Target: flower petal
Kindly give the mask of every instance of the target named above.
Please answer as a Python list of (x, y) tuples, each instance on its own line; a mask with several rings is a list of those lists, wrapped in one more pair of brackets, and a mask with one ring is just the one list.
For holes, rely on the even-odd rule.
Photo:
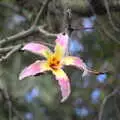
[(64, 102), (69, 96), (71, 91), (70, 86), (69, 80), (67, 76), (63, 70), (61, 69), (53, 71), (52, 71), (58, 81), (58, 83), (60, 86), (61, 91), (62, 93), (62, 97), (61, 102)]
[(56, 42), (55, 51), (55, 55), (59, 58), (61, 59), (64, 55), (68, 48), (68, 40), (69, 38), (67, 34), (63, 35), (65, 34), (59, 33), (61, 34), (58, 34), (57, 38), (55, 42)]
[(68, 45), (68, 40), (69, 38), (67, 34), (63, 35), (65, 34), (61, 33), (57, 35), (56, 44), (59, 44), (65, 51), (67, 49)]
[(81, 69), (82, 70), (84, 70), (83, 75), (84, 76), (88, 74), (88, 70), (86, 65), (83, 61), (83, 60), (77, 57), (71, 56), (68, 56), (64, 57), (62, 62), (64, 65), (71, 66), (71, 65)]
[(44, 72), (49, 70), (49, 66), (48, 68), (46, 61), (39, 61), (39, 60), (35, 62), (27, 67), (20, 73), (19, 80), (21, 80), (25, 78), (25, 77), (32, 76), (36, 75), (36, 74)]
[(35, 43), (29, 43), (25, 45), (22, 49), (22, 50), (26, 50), (31, 52), (34, 53), (41, 55), (47, 58), (51, 52), (49, 48), (48, 47), (41, 44)]

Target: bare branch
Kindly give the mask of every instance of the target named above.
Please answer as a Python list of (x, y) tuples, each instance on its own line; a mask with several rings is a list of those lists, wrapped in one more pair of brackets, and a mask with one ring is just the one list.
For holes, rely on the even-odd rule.
[(0, 41), (0, 46), (4, 44), (9, 42), (16, 41), (16, 40), (24, 38), (34, 33), (39, 32), (40, 32), (47, 37), (56, 37), (57, 34), (53, 34), (48, 32), (49, 31), (44, 30), (43, 27), (39, 26), (40, 27), (35, 26), (37, 27), (32, 27), (25, 31), (20, 32), (14, 35), (1, 40)]
[[(108, 38), (109, 38), (118, 44), (120, 44), (120, 41), (116, 39), (113, 35), (108, 32), (100, 22), (96, 20), (96, 22), (99, 26), (100, 28), (104, 33), (105, 34), (106, 34)], [(94, 9), (91, 5), (89, 1), (90, 0), (87, 0), (91, 10), (94, 15), (97, 16), (97, 15)]]
[(98, 23), (101, 30), (102, 30), (107, 37), (116, 43), (120, 45), (120, 41), (115, 38), (115, 36), (114, 36), (110, 33), (108, 31), (100, 22), (96, 21), (97, 23), (97, 25)]
[(120, 30), (114, 23), (112, 19), (112, 16), (110, 12), (110, 8), (109, 5), (108, 0), (104, 0), (105, 7), (107, 12), (108, 18), (112, 26), (115, 31), (120, 32)]
[(7, 89), (1, 89), (0, 87), (0, 91), (2, 96), (4, 100), (4, 102), (6, 102), (8, 107), (9, 119), (10, 120), (12, 120), (12, 111), (19, 119), (20, 120), (24, 120), (24, 119), (18, 112), (13, 105), (9, 95)]
[(0, 63), (1, 62), (7, 59), (8, 58), (14, 53), (19, 50), (22, 46), (21, 44), (19, 45), (17, 45), (10, 51), (4, 56), (3, 55), (0, 59)]
[(0, 49), (0, 53), (4, 53), (9, 51), (14, 47), (12, 46), (7, 46), (9, 47), (1, 48)]
[(35, 29), (31, 28), (25, 31), (20, 32), (14, 35), (1, 40), (0, 41), (0, 45), (2, 45), (6, 43), (11, 42), (16, 40), (21, 39), (28, 36), (33, 33), (36, 32), (36, 29), (34, 28)]
[(115, 90), (105, 97), (101, 105), (99, 114), (98, 118), (99, 116), (98, 120), (102, 120), (102, 116), (105, 105), (108, 99), (110, 98), (118, 93), (120, 88), (119, 87), (115, 89)]
[(15, 115), (21, 120), (25, 120), (24, 119), (19, 113), (16, 108), (12, 106), (12, 110)]
[(58, 34), (50, 33), (47, 31), (42, 28), (44, 27), (39, 26), (38, 28), (39, 32), (48, 37), (56, 37), (57, 35)]
[(106, 74), (111, 74), (113, 72), (111, 71), (106, 71), (104, 72), (92, 70), (88, 70), (88, 73), (95, 75)]
[(120, 120), (120, 111), (116, 102), (117, 102), (116, 96), (115, 98), (115, 106), (117, 115), (119, 120)]
[[(42, 28), (44, 27), (42, 26), (36, 26), (43, 12), (45, 7), (47, 6), (50, 1), (51, 0), (46, 0), (43, 4), (40, 10), (37, 15), (33, 24), (30, 28), (24, 31), (18, 33), (9, 37), (5, 38), (1, 40), (0, 41), (0, 46), (4, 45), (5, 47), (5, 44), (11, 42), (20, 40), (34, 33), (39, 32), (44, 35), (48, 37), (55, 37), (58, 35), (56, 34), (50, 33)], [(0, 48), (0, 53), (6, 53), (6, 55), (1, 57), (0, 59), (0, 63), (1, 62), (7, 59), (8, 58), (14, 53), (20, 49), (22, 45), (20, 44), (18, 44), (14, 46), (9, 46), (2, 48)]]
[(48, 4), (50, 1), (51, 0), (45, 0), (43, 3), (43, 4), (38, 13), (36, 17), (32, 26), (32, 27), (36, 26), (43, 12), (45, 8)]

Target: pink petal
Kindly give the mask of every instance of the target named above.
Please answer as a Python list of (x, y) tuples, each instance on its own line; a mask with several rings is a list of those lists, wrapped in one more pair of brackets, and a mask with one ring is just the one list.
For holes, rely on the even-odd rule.
[(61, 33), (57, 35), (56, 44), (59, 44), (65, 51), (67, 49), (68, 45), (68, 40), (69, 38), (67, 34), (63, 35), (65, 34)]
[(83, 61), (83, 60), (77, 57), (70, 56), (66, 56), (65, 58), (64, 56), (63, 63), (64, 65), (71, 66), (71, 65), (76, 67), (84, 71), (83, 73), (83, 77), (84, 76), (88, 74), (88, 70), (86, 65)]
[(62, 94), (62, 97), (61, 102), (63, 102), (69, 97), (70, 91), (70, 86), (69, 81), (64, 78), (59, 78), (58, 82), (60, 86)]
[(25, 79), (24, 78), (29, 76), (33, 76), (39, 73), (41, 73), (48, 70), (47, 65), (46, 67), (46, 62), (40, 61), (39, 60), (35, 62), (27, 67), (20, 73), (19, 80)]
[(88, 70), (86, 65), (83, 61), (83, 60), (77, 57), (76, 58), (76, 59), (74, 63), (75, 63), (74, 66), (75, 66), (83, 70), (84, 70), (82, 77), (83, 75), (83, 77), (87, 75), (88, 74)]
[(41, 44), (35, 43), (29, 43), (25, 45), (22, 49), (22, 50), (26, 50), (32, 52), (43, 56), (46, 57), (49, 55), (47, 54), (51, 52), (49, 48), (48, 47)]
[(56, 76), (56, 80), (58, 80), (58, 84), (60, 85), (61, 93), (62, 93), (62, 97), (61, 102), (64, 102), (66, 99), (67, 101), (67, 99), (69, 96), (71, 92), (69, 80), (67, 76), (63, 70), (61, 68), (60, 70), (54, 71), (53, 70), (53, 74)]

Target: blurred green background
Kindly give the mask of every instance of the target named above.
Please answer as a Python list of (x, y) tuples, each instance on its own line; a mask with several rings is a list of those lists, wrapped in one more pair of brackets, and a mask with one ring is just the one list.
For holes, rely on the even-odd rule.
[[(93, 29), (86, 30), (82, 29), (74, 30), (70, 38), (70, 43), (69, 50), (70, 54), (81, 57), (88, 66), (92, 69), (104, 72), (105, 71), (110, 71), (110, 74), (92, 75), (92, 74), (82, 78), (82, 72), (77, 69), (70, 67), (65, 67), (64, 70), (68, 75), (70, 79), (72, 92), (68, 100), (63, 103), (60, 103), (60, 92), (59, 87), (57, 83), (51, 74), (44, 74), (39, 76), (26, 78), (25, 80), (21, 81), (18, 80), (18, 76), (22, 69), (32, 63), (36, 60), (41, 58), (38, 56), (28, 52), (24, 52), (18, 51), (11, 56), (0, 64), (0, 87), (3, 91), (7, 89), (9, 95), (12, 102), (12, 106), (16, 109), (17, 113), (15, 112), (9, 111), (9, 106), (6, 100), (5, 101), (0, 94), (0, 120), (8, 120), (11, 113), (11, 120), (17, 120), (21, 119), (30, 120), (97, 120), (100, 112), (101, 105), (105, 97), (111, 93), (115, 89), (119, 87), (120, 81), (120, 43), (119, 45), (120, 37), (120, 32), (115, 30), (111, 25), (108, 18), (107, 14), (99, 16), (92, 15), (94, 16), (83, 15), (73, 11), (72, 16), (72, 24), (75, 28), (88, 27)], [(39, 0), (0, 0), (0, 38), (2, 39), (15, 34), (23, 30), (27, 30), (32, 24), (41, 6), (43, 1)], [(53, 0), (45, 10), (42, 15), (39, 21), (39, 25), (47, 24), (46, 30), (47, 30), (53, 33), (58, 33), (63, 31), (63, 7), (61, 2)], [(101, 114), (101, 120), (120, 120), (120, 101), (119, 92), (113, 96), (106, 100), (103, 110)], [(47, 43), (54, 44), (54, 39), (49, 39), (38, 32), (27, 37), (8, 44), (1, 46), (4, 47), (11, 45), (15, 45), (19, 43), (26, 43), (30, 41), (42, 41)], [(119, 12), (112, 12), (113, 20), (119, 29), (120, 26), (119, 17)], [(5, 53), (0, 53), (1, 58)], [(72, 2), (76, 5), (78, 3)]]

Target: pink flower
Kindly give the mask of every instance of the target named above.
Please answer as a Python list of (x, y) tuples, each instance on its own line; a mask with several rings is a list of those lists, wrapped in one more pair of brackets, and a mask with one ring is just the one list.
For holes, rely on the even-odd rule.
[(42, 73), (46, 71), (52, 71), (52, 72), (55, 76), (56, 80), (58, 80), (58, 83), (61, 89), (62, 97), (61, 102), (64, 102), (69, 96), (71, 92), (70, 83), (69, 79), (65, 72), (64, 72), (62, 68), (65, 64), (65, 66), (70, 66), (68, 65), (74, 66), (84, 71), (83, 74), (85, 76), (88, 71), (88, 70), (85, 64), (80, 58), (72, 56), (66, 56), (65, 53), (66, 49), (67, 51), (68, 43), (68, 36), (67, 34), (63, 35), (64, 34), (58, 34), (57, 38), (55, 42), (56, 42), (56, 45), (53, 53), (48, 47), (41, 44), (35, 43), (29, 43), (25, 45), (22, 49), (22, 50), (26, 50), (37, 54), (45, 57), (47, 59), (42, 61), (38, 60), (24, 69), (20, 74), (19, 78), (20, 80), (24, 79), (24, 78), (29, 76), (33, 76), (39, 73)]

